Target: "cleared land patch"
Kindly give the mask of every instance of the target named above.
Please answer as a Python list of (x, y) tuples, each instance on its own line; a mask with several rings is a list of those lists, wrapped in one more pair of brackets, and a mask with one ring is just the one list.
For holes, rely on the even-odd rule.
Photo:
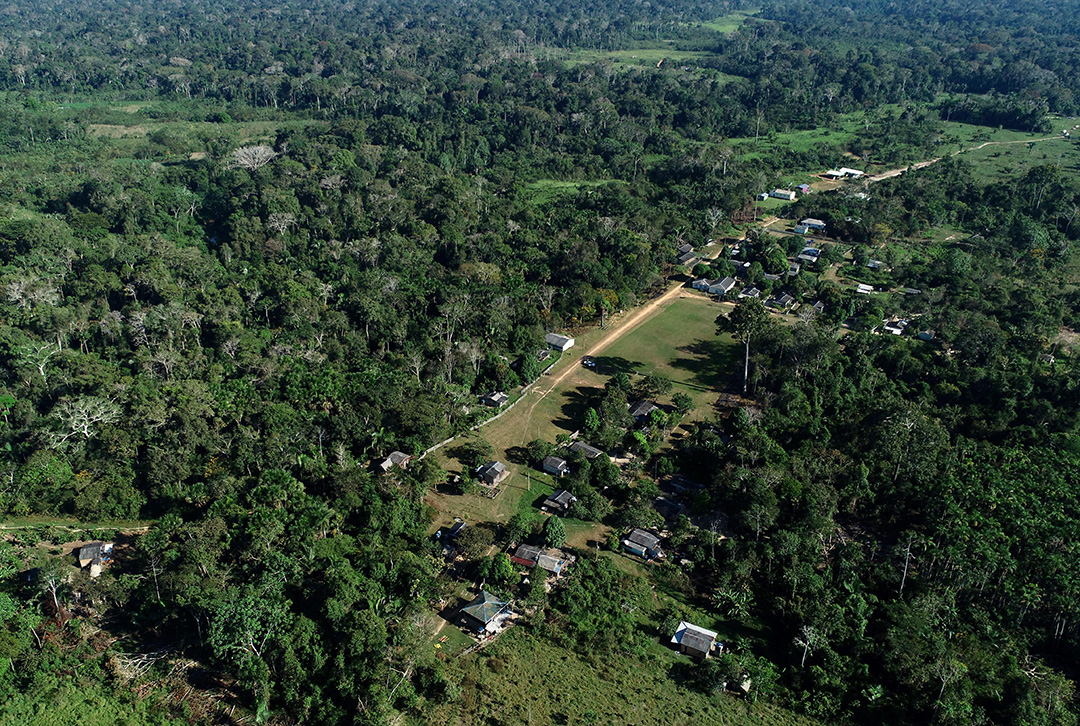
[(764, 704), (752, 704), (731, 696), (709, 696), (693, 688), (687, 681), (699, 663), (661, 647), (651, 648), (649, 659), (617, 654), (587, 659), (570, 649), (558, 647), (520, 627), (515, 627), (476, 657), (461, 661), (464, 691), (460, 702), (433, 707), (424, 711), (427, 724), (584, 724), (624, 724), (628, 726), (696, 726), (704, 724), (725, 724), (729, 726), (810, 726), (815, 722)]

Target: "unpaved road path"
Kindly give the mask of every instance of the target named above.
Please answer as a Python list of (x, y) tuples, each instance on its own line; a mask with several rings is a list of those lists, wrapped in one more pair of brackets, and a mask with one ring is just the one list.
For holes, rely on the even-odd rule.
[[(634, 311), (627, 317), (612, 324), (607, 333), (593, 342), (589, 348), (584, 350), (568, 365), (559, 374), (537, 383), (528, 393), (534, 397), (526, 417), (526, 421), (531, 421), (534, 410), (544, 397), (556, 390), (562, 382), (578, 370), (577, 362), (581, 357), (597, 355), (612, 343), (634, 329), (665, 304), (677, 298), (685, 290), (684, 283), (678, 283), (661, 295)], [(524, 430), (527, 437), (529, 429), (527, 424)], [(522, 446), (526, 443), (523, 439)]]
[[(869, 176), (868, 181), (877, 182), (890, 178), (896, 177), (909, 170), (924, 168), (939, 161), (944, 157), (937, 157), (932, 159), (914, 163), (910, 165)], [(1061, 136), (1053, 136), (1036, 139), (1003, 141), (989, 141), (973, 147), (952, 152), (949, 156), (955, 156), (970, 151), (979, 150), (988, 146), (999, 145), (1025, 144), (1056, 139)]]

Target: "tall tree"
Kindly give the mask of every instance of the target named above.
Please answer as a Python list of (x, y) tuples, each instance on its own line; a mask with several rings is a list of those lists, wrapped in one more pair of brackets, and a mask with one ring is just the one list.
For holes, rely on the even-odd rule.
[(769, 323), (769, 315), (762, 302), (755, 298), (746, 298), (733, 309), (729, 314), (717, 316), (716, 322), (718, 335), (728, 333), (745, 346), (743, 392), (745, 396), (748, 389), (748, 378), (749, 356), (751, 339), (757, 336)]

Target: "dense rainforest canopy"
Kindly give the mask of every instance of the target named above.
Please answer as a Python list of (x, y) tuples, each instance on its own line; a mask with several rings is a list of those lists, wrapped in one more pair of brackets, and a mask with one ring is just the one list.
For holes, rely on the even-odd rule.
[[(370, 464), (395, 449), (417, 454), (485, 418), (476, 396), (533, 382), (546, 331), (585, 329), (662, 291), (678, 246), (735, 233), (752, 198), (801, 171), (851, 164), (897, 166), (944, 155), (948, 123), (1045, 134), (1079, 109), (1080, 6), (1071, 2), (764, 2), (274, 2), (61, 2), (5, 6), (0, 23), (0, 511), (13, 521), (147, 521), (112, 576), (72, 586), (27, 553), (38, 542), (12, 534), (0, 547), (0, 698), (15, 715), (85, 676), (104, 694), (130, 692), (123, 653), (183, 657), (237, 688), (243, 712), (285, 723), (385, 723), (397, 713), (422, 722), (430, 704), (463, 703), (461, 672), (428, 654), (418, 619), (451, 590), (424, 497), (447, 478), (431, 458), (386, 477)], [(1061, 162), (987, 180), (960, 156), (853, 193), (828, 193), (790, 210), (828, 220), (835, 260), (850, 260), (850, 277), (881, 284), (864, 262), (879, 256), (908, 296), (857, 296), (811, 266), (792, 286), (826, 312), (791, 324), (765, 323), (749, 344), (749, 395), (650, 460), (662, 442), (640, 436), (647, 471), (681, 472), (704, 483), (694, 514), (723, 511), (730, 537), (678, 525), (687, 565), (657, 568), (658, 580), (746, 628), (741, 654), (701, 664), (686, 681), (709, 695), (750, 672), (761, 698), (830, 723), (1076, 724), (1080, 647), (1080, 370), (1069, 350), (1080, 327), (1078, 169)], [(631, 612), (648, 610), (648, 584), (583, 553), (579, 569), (550, 600), (535, 586), (524, 596), (540, 613), (535, 631), (566, 649), (644, 654)], [(613, 466), (582, 464), (571, 484), (581, 501), (573, 516), (623, 527), (655, 522), (650, 484), (620, 482)], [(622, 444), (630, 382), (617, 379), (591, 401), (583, 427), (611, 448)], [(752, 230), (742, 252), (755, 275), (781, 271), (791, 250)], [(919, 318), (934, 343), (869, 332), (896, 313)], [(611, 59), (660, 47), (673, 61), (629, 67)], [(783, 135), (819, 129), (837, 132), (831, 143), (789, 144)], [(510, 586), (505, 559), (486, 559), (481, 572)], [(184, 715), (177, 707), (144, 715), (149, 724)], [(477, 539), (478, 560), (496, 539)], [(704, 271), (735, 272), (726, 261)]]

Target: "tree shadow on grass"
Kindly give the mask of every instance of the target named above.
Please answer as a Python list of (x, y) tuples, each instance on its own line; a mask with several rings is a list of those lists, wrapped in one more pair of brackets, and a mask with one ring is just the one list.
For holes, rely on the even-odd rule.
[(564, 392), (561, 396), (561, 401), (560, 409), (561, 417), (552, 421), (554, 425), (568, 432), (572, 432), (579, 429), (583, 425), (585, 412), (602, 393), (602, 389), (591, 387), (582, 387)]
[(677, 349), (688, 356), (671, 361), (671, 367), (688, 371), (693, 374), (695, 383), (713, 390), (724, 390), (736, 372), (735, 367), (736, 357), (730, 344), (718, 339), (716, 340), (700, 340)]
[(614, 356), (598, 356), (593, 359), (596, 363), (596, 372), (603, 375), (613, 375), (617, 373), (625, 373), (629, 375), (634, 374), (638, 369), (644, 365), (641, 361), (630, 361), (625, 358)]
[(520, 446), (514, 446), (506, 449), (506, 455), (508, 462), (524, 466), (531, 466), (528, 449)]

